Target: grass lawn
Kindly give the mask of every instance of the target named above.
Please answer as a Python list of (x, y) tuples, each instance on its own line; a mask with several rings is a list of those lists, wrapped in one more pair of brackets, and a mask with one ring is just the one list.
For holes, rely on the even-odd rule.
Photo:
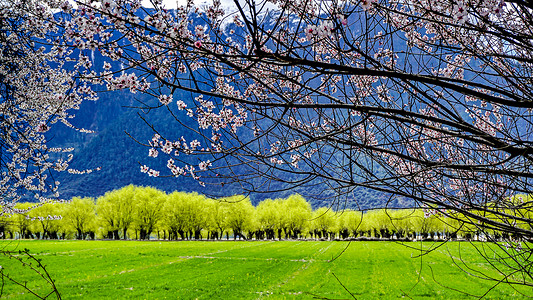
[[(468, 275), (457, 266), (471, 267), (480, 272), (495, 274), (486, 261), (478, 256), (478, 251), (471, 244), (455, 242), (443, 245), (425, 256), (417, 257), (420, 251), (411, 247), (433, 247), (439, 244), (426, 243), (362, 242), (342, 242), (296, 241), (224, 241), (218, 242), (112, 241), (1, 241), (2, 248), (11, 250), (27, 248), (46, 265), (64, 299), (305, 299), (319, 298), (336, 299), (392, 299), (396, 298), (431, 299), (468, 299), (473, 297), (457, 291), (465, 291), (472, 295), (481, 296), (492, 287), (494, 283)], [(48, 289), (44, 281), (12, 259), (0, 255), (0, 264), (5, 272), (16, 278), (41, 294), (46, 294)], [(503, 284), (497, 286), (486, 295), (486, 299), (520, 299), (524, 297), (513, 288)], [(11, 299), (32, 299), (31, 295), (13, 284), (5, 281), (2, 298)], [(533, 295), (532, 289), (517, 288), (527, 295)], [(477, 247), (486, 247), (478, 242)], [(459, 263), (462, 258), (467, 264)]]

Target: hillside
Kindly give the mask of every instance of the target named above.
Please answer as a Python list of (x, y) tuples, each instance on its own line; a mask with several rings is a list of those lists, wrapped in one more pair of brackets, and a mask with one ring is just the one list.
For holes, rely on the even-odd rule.
[[(100, 171), (84, 175), (60, 174), (59, 179), (61, 183), (60, 190), (62, 197), (68, 199), (74, 196), (97, 197), (108, 191), (130, 184), (155, 187), (168, 192), (175, 190), (189, 192), (195, 191), (213, 196), (226, 196), (245, 193), (239, 185), (226, 185), (222, 188), (218, 185), (202, 187), (195, 180), (182, 176), (178, 178), (168, 177), (154, 178), (140, 172), (140, 165), (146, 164), (161, 170), (166, 170), (165, 159), (155, 159), (148, 157), (148, 147), (138, 144), (148, 142), (155, 132), (142, 120), (141, 116), (159, 130), (163, 129), (172, 132), (173, 136), (187, 136), (188, 130), (179, 125), (165, 109), (158, 109), (147, 112), (133, 107), (142, 96), (137, 94), (133, 95), (125, 91), (103, 93), (98, 101), (84, 103), (73, 122), (77, 126), (93, 130), (96, 133), (84, 134), (69, 129), (62, 125), (56, 125), (50, 132), (49, 137), (53, 144), (59, 146), (70, 146), (76, 149), (72, 167), (82, 170), (101, 167)], [(250, 197), (254, 203), (267, 198), (285, 197), (296, 192), (309, 196), (316, 195), (318, 199), (308, 198), (314, 207), (327, 205), (333, 195), (323, 183), (317, 183), (290, 190), (287, 184), (273, 181), (265, 193), (251, 193)], [(368, 189), (358, 188), (353, 194), (354, 199), (340, 198), (340, 206), (367, 208), (378, 206), (388, 200), (384, 195)], [(191, 122), (188, 117), (180, 122)]]
[[(187, 177), (174, 178), (170, 177), (152, 178), (140, 172), (140, 166), (145, 164), (155, 169), (166, 170), (166, 159), (155, 159), (148, 157), (148, 148), (138, 143), (147, 143), (152, 137), (154, 132), (147, 122), (163, 134), (166, 133), (174, 139), (191, 133), (179, 123), (198, 128), (196, 123), (183, 114), (176, 114), (178, 121), (164, 108), (146, 111), (138, 108), (143, 103), (153, 103), (157, 101), (139, 93), (131, 94), (128, 90), (101, 93), (99, 101), (83, 103), (72, 123), (76, 126), (96, 131), (92, 134), (82, 134), (69, 129), (62, 125), (55, 125), (48, 135), (53, 145), (75, 147), (75, 156), (72, 167), (82, 170), (101, 167), (100, 171), (85, 175), (60, 174), (58, 178), (61, 182), (60, 192), (63, 198), (68, 199), (74, 196), (98, 197), (106, 192), (130, 184), (152, 186), (168, 192), (176, 190), (188, 192), (194, 191), (216, 197), (247, 193), (238, 183), (226, 185), (222, 188), (218, 185), (202, 187), (195, 181)], [(249, 194), (254, 203), (267, 198), (285, 197), (296, 192), (306, 196), (315, 207), (331, 205), (334, 194), (326, 184), (316, 180), (306, 185), (291, 189), (289, 184), (278, 182), (263, 182), (264, 178), (256, 178), (250, 186), (263, 186), (262, 192)], [(333, 201), (339, 206), (364, 209), (374, 207), (383, 206), (389, 199), (386, 195), (369, 189), (357, 188), (347, 195)], [(87, 52), (97, 73), (103, 70), (103, 57), (94, 52)], [(178, 91), (173, 94), (175, 100), (191, 101), (191, 94)], [(405, 201), (401, 199), (392, 201), (392, 206), (403, 206)], [(120, 71), (122, 66), (116, 62), (110, 71)], [(239, 167), (244, 173), (246, 167)]]

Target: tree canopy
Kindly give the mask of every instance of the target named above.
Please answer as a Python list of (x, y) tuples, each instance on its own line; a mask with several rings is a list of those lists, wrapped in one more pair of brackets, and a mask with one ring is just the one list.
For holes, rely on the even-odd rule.
[[(24, 214), (5, 216), (0, 219), (0, 238), (69, 239), (138, 239), (199, 240), (203, 239), (216, 240), (225, 238), (250, 240), (303, 239), (375, 239), (400, 241), (419, 240), (442, 240), (451, 239), (470, 240), (501, 239), (511, 232), (493, 231), (488, 237), (474, 227), (458, 223), (456, 219), (465, 216), (458, 216), (451, 218), (441, 214), (427, 217), (423, 209), (379, 209), (362, 212), (348, 209), (335, 210), (329, 207), (319, 207), (313, 210), (309, 202), (299, 194), (293, 194), (286, 198), (268, 199), (253, 207), (248, 197), (240, 195), (215, 199), (208, 198), (200, 194), (174, 191), (168, 194), (155, 188), (129, 185), (120, 189), (111, 191), (96, 199), (75, 197), (66, 203), (46, 203)], [(23, 210), (32, 205), (31, 203), (18, 203), (17, 209)]]

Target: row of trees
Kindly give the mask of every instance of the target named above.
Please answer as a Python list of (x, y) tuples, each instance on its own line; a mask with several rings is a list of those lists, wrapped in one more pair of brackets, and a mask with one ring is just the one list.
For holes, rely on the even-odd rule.
[[(434, 210), (426, 209), (404, 209), (388, 210), (384, 209), (365, 212), (350, 210), (335, 211), (325, 206), (312, 211), (311, 204), (298, 194), (282, 199), (267, 199), (254, 207), (248, 198), (243, 196), (234, 196), (215, 200), (195, 193), (174, 192), (169, 194), (154, 188), (129, 185), (120, 189), (109, 192), (97, 199), (89, 198), (73, 198), (69, 203), (49, 203), (30, 210), (28, 213), (1, 217), (0, 222), (0, 230), (4, 237), (10, 237), (52, 239), (67, 238), (88, 239), (102, 238), (115, 239), (139, 239), (144, 240), (156, 235), (159, 239), (230, 239), (286, 239), (315, 238), (322, 239), (369, 237), (390, 239), (419, 238), (472, 238), (477, 235), (476, 227), (463, 225), (454, 218), (450, 218)], [(28, 209), (33, 203), (19, 204), (21, 209)], [(491, 237), (506, 237), (505, 233), (495, 233)]]

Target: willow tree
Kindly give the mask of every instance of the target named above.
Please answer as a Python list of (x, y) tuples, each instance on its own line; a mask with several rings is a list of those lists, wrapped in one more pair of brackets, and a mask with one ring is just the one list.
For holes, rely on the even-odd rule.
[(256, 212), (257, 217), (259, 225), (259, 229), (264, 233), (266, 239), (270, 239), (272, 240), (276, 238), (276, 232), (280, 241), (281, 239), (282, 229), (284, 225), (283, 208), (282, 210), (283, 204), (282, 199), (267, 199), (262, 201), (257, 205)]
[(255, 222), (256, 214), (254, 206), (250, 203), (250, 198), (238, 195), (235, 195), (230, 197), (226, 197), (220, 200), (228, 203), (226, 212), (227, 214), (226, 222), (228, 228), (232, 230), (234, 240), (238, 238), (247, 239), (251, 239), (254, 237), (249, 234), (246, 237), (246, 232), (255, 232), (253, 226)]
[(47, 203), (43, 205), (35, 208), (31, 210), (28, 214), (32, 221), (35, 231), (37, 238), (46, 239), (59, 239), (62, 233), (64, 233), (64, 226), (62, 226), (62, 220), (61, 215), (65, 208), (65, 204), (61, 203)]
[(311, 232), (314, 236), (316, 238), (326, 239), (330, 238), (331, 239), (335, 238), (336, 233), (337, 229), (338, 216), (330, 209), (326, 207), (321, 207), (313, 212), (312, 220), (313, 220), (311, 227)]
[(74, 197), (64, 208), (62, 214), (65, 227), (71, 228), (75, 233), (76, 239), (84, 240), (87, 237), (94, 239), (94, 235), (96, 231), (96, 206), (95, 199), (91, 198), (86, 198)]
[(280, 214), (282, 215), (286, 239), (287, 238), (297, 239), (305, 234), (305, 229), (310, 227), (312, 211), (311, 206), (302, 196), (298, 194), (294, 194), (283, 200), (281, 205), (282, 205)]
[(122, 233), (122, 239), (127, 239), (127, 231), (134, 225), (137, 209), (137, 204), (136, 199), (137, 193), (142, 192), (144, 188), (131, 185), (116, 190), (110, 191), (96, 200), (96, 212), (100, 223), (105, 231), (107, 238), (119, 240)]
[[(152, 1), (154, 8), (145, 10), (139, 1), (118, 0), (78, 1), (76, 10), (67, 2), (43, 1), (67, 14), (65, 18), (37, 16), (64, 29), (52, 44), (99, 52), (107, 58), (102, 72), (94, 70), (86, 63), (85, 78), (108, 89), (127, 89), (152, 95), (159, 100), (157, 106), (174, 115), (179, 126), (181, 118), (191, 118), (197, 125), (187, 137), (156, 134), (148, 143), (150, 157), (167, 160), (167, 169), (159, 171), (143, 164), (141, 171), (151, 176), (190, 176), (202, 184), (240, 183), (243, 188), (258, 192), (271, 190), (273, 181), (285, 182), (285, 186), (321, 185), (339, 195), (348, 195), (359, 187), (370, 188), (391, 196), (412, 199), (414, 206), (423, 207), (429, 215), (439, 213), (453, 217), (481, 232), (505, 232), (508, 237), (504, 246), (489, 234), (489, 239), (502, 249), (486, 256), (503, 275), (493, 280), (532, 286), (530, 246), (521, 242), (533, 238), (530, 218), (531, 202), (516, 203), (509, 198), (518, 193), (531, 194), (532, 132), (532, 33), (533, 23), (531, 2), (492, 0), (443, 1), (421, 0), (403, 1), (235, 0), (233, 6), (223, 9), (219, 0), (202, 8), (192, 7), (192, 0), (174, 10), (166, 10), (160, 1)], [(190, 99), (173, 99), (176, 90), (190, 92)], [(86, 57), (80, 55), (79, 62), (87, 62)]]
[[(164, 215), (164, 206), (167, 199), (166, 193), (155, 188), (151, 187), (137, 187), (133, 192), (133, 199), (129, 199), (133, 204), (134, 207), (132, 211), (127, 211), (125, 215), (133, 219), (132, 224), (139, 233), (139, 239), (143, 240), (150, 239), (150, 235), (163, 219)], [(124, 238), (126, 238), (126, 232), (124, 229)]]

